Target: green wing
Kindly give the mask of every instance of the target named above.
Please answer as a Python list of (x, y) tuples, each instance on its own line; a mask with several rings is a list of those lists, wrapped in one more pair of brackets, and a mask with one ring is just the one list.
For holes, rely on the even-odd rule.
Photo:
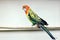
[(40, 22), (41, 20), (39, 16), (30, 9), (29, 14), (30, 12), (30, 15), (35, 21)]
[(28, 17), (29, 19), (32, 23), (34, 25), (40, 22), (41, 22), (41, 21), (40, 17), (36, 14), (30, 9), (28, 13)]
[(33, 24), (34, 25), (38, 23), (42, 24), (43, 25), (48, 25), (48, 23), (44, 20), (41, 18), (35, 13), (30, 9), (28, 15), (29, 20), (30, 20)]

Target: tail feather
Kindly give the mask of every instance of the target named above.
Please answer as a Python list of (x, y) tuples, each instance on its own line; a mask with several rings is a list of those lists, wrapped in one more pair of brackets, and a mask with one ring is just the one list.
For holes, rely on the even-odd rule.
[(40, 26), (50, 37), (54, 40), (55, 40), (55, 39), (52, 34), (51, 34), (47, 28), (41, 25)]

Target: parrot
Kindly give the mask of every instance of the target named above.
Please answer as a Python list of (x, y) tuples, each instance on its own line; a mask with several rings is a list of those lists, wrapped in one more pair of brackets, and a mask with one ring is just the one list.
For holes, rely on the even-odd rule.
[(55, 38), (45, 26), (49, 25), (48, 24), (48, 23), (37, 15), (30, 7), (31, 6), (29, 6), (25, 4), (25, 5), (22, 6), (22, 8), (24, 11), (28, 19), (29, 19), (32, 24), (32, 26), (37, 25), (37, 28), (40, 28), (48, 34), (52, 39), (53, 40), (55, 40)]

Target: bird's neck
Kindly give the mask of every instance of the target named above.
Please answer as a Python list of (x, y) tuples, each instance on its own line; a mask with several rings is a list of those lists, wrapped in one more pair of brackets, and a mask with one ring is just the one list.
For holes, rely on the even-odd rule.
[(26, 13), (27, 16), (30, 9), (26, 9), (25, 13)]

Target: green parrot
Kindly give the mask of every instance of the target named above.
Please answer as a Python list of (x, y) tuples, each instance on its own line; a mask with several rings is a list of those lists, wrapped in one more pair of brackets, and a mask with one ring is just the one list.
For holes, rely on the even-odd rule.
[(56, 39), (53, 37), (53, 36), (45, 26), (46, 25), (47, 27), (48, 23), (46, 21), (41, 18), (34, 12), (32, 10), (28, 5), (23, 5), (23, 7), (22, 7), (25, 12), (25, 13), (27, 17), (33, 25), (36, 25), (37, 23), (37, 27), (42, 29), (43, 30), (54, 40)]

